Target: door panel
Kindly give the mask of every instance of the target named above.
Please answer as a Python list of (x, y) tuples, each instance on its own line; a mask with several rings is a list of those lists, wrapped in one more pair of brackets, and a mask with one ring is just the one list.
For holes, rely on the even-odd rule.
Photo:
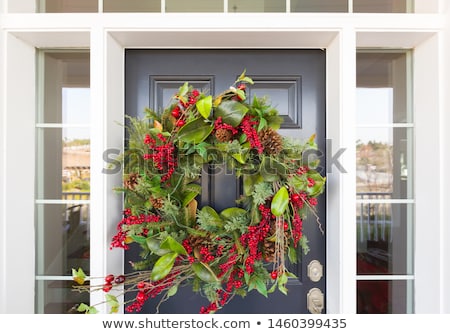
[[(322, 172), (325, 164), (325, 52), (320, 50), (126, 50), (126, 113), (131, 116), (142, 116), (146, 107), (161, 111), (167, 104), (170, 98), (185, 82), (189, 82), (196, 88), (215, 95), (229, 88), (244, 70), (256, 82), (249, 87), (249, 96), (267, 96), (285, 120), (279, 133), (283, 135), (306, 139), (315, 133), (320, 152)], [(317, 226), (314, 216), (304, 222), (304, 232), (310, 241), (310, 252), (306, 255), (299, 255), (301, 262), (288, 268), (299, 277), (288, 282), (289, 294), (285, 296), (277, 291), (266, 298), (253, 291), (244, 299), (237, 296), (225, 307), (218, 312), (223, 313), (308, 313), (307, 294), (312, 288), (318, 288), (325, 294), (326, 278), (322, 276), (316, 283), (308, 277), (308, 264), (313, 260), (318, 260), (325, 268), (325, 237)], [(202, 176), (202, 193), (199, 205), (211, 205), (218, 211), (234, 205), (240, 193), (240, 184), (233, 174), (221, 167), (213, 170), (205, 170)], [(199, 313), (200, 307), (208, 304), (208, 300), (191, 292), (191, 287), (180, 288), (177, 294), (159, 306), (159, 313)], [(325, 230), (325, 196), (321, 195), (317, 209), (322, 226)], [(148, 301), (142, 313), (155, 313), (159, 300)], [(132, 249), (126, 252), (126, 263), (136, 258), (138, 250)], [(129, 272), (131, 268), (126, 264), (125, 272)]]

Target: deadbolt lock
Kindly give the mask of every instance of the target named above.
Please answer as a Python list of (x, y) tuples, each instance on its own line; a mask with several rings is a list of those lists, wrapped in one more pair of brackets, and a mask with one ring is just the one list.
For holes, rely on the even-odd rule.
[(311, 281), (316, 282), (320, 281), (323, 275), (323, 267), (321, 263), (317, 260), (312, 260), (309, 264), (307, 268), (307, 274)]
[(311, 288), (313, 289), (310, 289), (307, 295), (307, 307), (310, 313), (315, 314), (321, 314), (324, 306), (324, 296), (320, 289), (316, 288)]

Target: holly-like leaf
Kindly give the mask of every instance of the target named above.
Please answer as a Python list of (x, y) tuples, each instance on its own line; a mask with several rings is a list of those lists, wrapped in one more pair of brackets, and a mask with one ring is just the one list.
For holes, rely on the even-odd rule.
[(170, 249), (162, 249), (161, 246), (161, 240), (155, 237), (148, 237), (146, 240), (146, 244), (150, 251), (155, 254), (161, 256), (170, 252)]
[(272, 200), (271, 207), (271, 213), (278, 217), (284, 214), (285, 211), (289, 203), (289, 196), (288, 191), (285, 187), (281, 187), (278, 191), (274, 196)]
[(214, 128), (214, 125), (205, 121), (204, 119), (198, 118), (191, 121), (186, 124), (179, 130), (178, 134), (178, 138), (182, 141), (193, 144), (198, 144), (202, 142), (210, 135)]
[(231, 100), (227, 100), (221, 102), (214, 111), (214, 116), (217, 120), (217, 118), (221, 117), (223, 122), (232, 126), (237, 127), (241, 122), (244, 117), (248, 111), (248, 108), (243, 104), (237, 101)]
[(202, 262), (196, 262), (192, 264), (192, 268), (197, 277), (198, 277), (203, 281), (210, 283), (214, 282), (218, 282), (219, 280), (210, 267), (206, 264)]
[(73, 268), (72, 267), (72, 272), (73, 280), (80, 285), (83, 285), (85, 281), (86, 277), (86, 275), (82, 269), (83, 268), (80, 268), (77, 270)]
[(309, 175), (307, 176), (313, 180), (314, 180), (314, 185), (311, 187), (307, 187), (306, 192), (307, 192), (309, 196), (314, 197), (319, 195), (323, 192), (324, 188), (325, 180), (327, 180), (318, 173), (319, 172), (313, 171), (309, 171), (307, 175)]
[(109, 305), (111, 309), (111, 313), (117, 313), (119, 310), (119, 303), (117, 299), (114, 295), (108, 294), (106, 296), (106, 301), (108, 305)]
[(261, 278), (257, 277), (251, 277), (248, 284), (249, 286), (248, 290), (250, 291), (254, 289), (255, 289), (262, 295), (266, 297), (268, 297), (268, 293), (266, 284), (265, 283)]
[(167, 292), (167, 297), (169, 297), (173, 296), (177, 293), (178, 289), (178, 285), (175, 285), (171, 287)]
[(220, 215), (223, 219), (228, 220), (232, 219), (234, 217), (247, 214), (247, 211), (241, 208), (233, 207), (229, 208), (227, 208), (222, 211), (221, 211)]
[(197, 109), (202, 117), (206, 119), (210, 116), (211, 111), (212, 107), (212, 96), (207, 96), (197, 101), (196, 104)]
[(167, 236), (167, 238), (161, 243), (160, 248), (163, 249), (167, 249), (178, 254), (187, 255), (187, 252), (185, 248), (171, 236)]
[(98, 311), (95, 307), (87, 305), (87, 304), (82, 303), (78, 306), (77, 310), (78, 312), (82, 312), (88, 314), (94, 314), (98, 313)]
[(293, 263), (297, 263), (298, 259), (297, 254), (297, 250), (293, 247), (289, 247), (288, 250), (288, 257), (290, 262)]
[(213, 226), (222, 227), (223, 225), (223, 221), (221, 217), (219, 215), (212, 207), (208, 206), (204, 206), (201, 210), (202, 214), (203, 214), (206, 216), (208, 216), (207, 222), (208, 224)]
[(150, 277), (153, 281), (157, 281), (162, 279), (166, 277), (170, 272), (173, 267), (175, 260), (178, 256), (178, 253), (174, 252), (170, 252), (160, 257), (156, 262), (152, 270)]

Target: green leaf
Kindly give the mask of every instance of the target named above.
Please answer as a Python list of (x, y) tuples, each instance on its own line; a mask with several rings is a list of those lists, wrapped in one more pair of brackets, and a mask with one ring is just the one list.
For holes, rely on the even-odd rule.
[(79, 268), (78, 270), (72, 268), (72, 272), (73, 280), (80, 285), (83, 285), (85, 281), (86, 277), (86, 275), (82, 269), (83, 268)]
[(232, 157), (237, 161), (242, 164), (245, 164), (246, 162), (246, 156), (244, 154), (240, 153), (234, 153), (236, 154), (232, 154)]
[(298, 260), (297, 255), (297, 250), (293, 247), (289, 247), (288, 250), (288, 258), (290, 262), (296, 264)]
[(236, 93), (241, 101), (245, 100), (246, 98), (246, 96), (245, 91), (238, 89), (237, 88)]
[(172, 252), (164, 255), (159, 258), (156, 262), (152, 270), (150, 277), (153, 281), (157, 281), (162, 279), (168, 275), (173, 267), (175, 260), (178, 256), (178, 253), (174, 252)]
[(185, 207), (199, 194), (196, 192), (186, 192), (184, 195), (182, 203), (182, 206)]
[(189, 83), (187, 82), (185, 82), (179, 89), (178, 95), (181, 96), (182, 96), (186, 95), (189, 89)]
[(255, 289), (261, 294), (266, 297), (268, 297), (268, 294), (267, 287), (264, 281), (261, 279), (257, 277), (252, 277), (254, 278), (251, 278), (248, 285), (249, 285), (249, 291)]
[(160, 240), (155, 237), (148, 237), (146, 240), (147, 247), (148, 247), (151, 252), (157, 255), (161, 256), (170, 252), (170, 250), (168, 249), (162, 249), (161, 246), (161, 240)]
[(227, 208), (222, 211), (221, 210), (220, 216), (226, 220), (229, 220), (233, 218), (234, 217), (247, 214), (247, 211), (241, 208), (233, 207), (229, 208)]
[(78, 306), (77, 311), (79, 312), (83, 312), (87, 314), (94, 314), (98, 313), (98, 311), (95, 307), (87, 305), (83, 303), (82, 303)]
[(178, 289), (178, 285), (175, 285), (171, 287), (167, 292), (167, 296), (169, 297), (173, 296), (177, 293)]
[(135, 235), (130, 235), (131, 239), (135, 242), (139, 243), (140, 244), (145, 244), (147, 239), (146, 237)]
[(111, 313), (117, 313), (119, 310), (119, 303), (117, 299), (114, 295), (108, 294), (106, 296), (106, 300), (107, 304), (111, 307)]
[(240, 124), (242, 120), (248, 111), (248, 108), (243, 104), (237, 101), (231, 100), (227, 100), (220, 103), (216, 108), (214, 112), (214, 118), (222, 117), (222, 121), (227, 124), (232, 125), (230, 126), (236, 127)]
[(202, 262), (196, 262), (192, 264), (192, 268), (195, 274), (202, 280), (209, 283), (218, 282), (219, 280), (210, 267), (206, 264)]
[(280, 180), (280, 175), (275, 167), (273, 163), (273, 159), (267, 158), (263, 156), (263, 158), (260, 167), (260, 174), (266, 182), (274, 182)]
[(223, 225), (223, 221), (221, 217), (219, 215), (212, 207), (208, 206), (204, 206), (201, 210), (201, 212), (209, 217), (208, 220), (208, 224), (213, 226), (222, 227)]
[(246, 82), (252, 84), (254, 83), (252, 79), (251, 78), (246, 76), (245, 73), (246, 75), (246, 70), (244, 70), (235, 82), (235, 83), (240, 82)]
[(178, 254), (187, 255), (187, 252), (185, 248), (171, 236), (167, 236), (167, 237), (161, 244), (160, 248), (163, 249), (167, 249), (172, 251)]
[(207, 119), (210, 115), (212, 107), (212, 96), (207, 96), (197, 101), (196, 104), (197, 109), (203, 118)]
[(313, 171), (309, 171), (307, 175), (308, 175), (308, 177), (314, 180), (314, 185), (311, 187), (307, 187), (306, 192), (307, 192), (309, 196), (314, 197), (319, 195), (323, 192), (324, 188), (325, 180), (327, 180), (318, 173), (319, 172)]
[(278, 191), (274, 196), (272, 200), (271, 207), (271, 213), (278, 217), (284, 214), (285, 211), (289, 203), (289, 196), (288, 191), (285, 187), (281, 187)]
[(265, 118), (260, 118), (260, 119), (257, 131), (259, 132), (260, 131), (265, 127), (267, 126), (267, 122)]
[(189, 143), (198, 144), (202, 142), (210, 135), (214, 128), (214, 125), (210, 123), (204, 121), (203, 119), (198, 118), (189, 122), (182, 127), (180, 129), (178, 133), (178, 138), (182, 141)]

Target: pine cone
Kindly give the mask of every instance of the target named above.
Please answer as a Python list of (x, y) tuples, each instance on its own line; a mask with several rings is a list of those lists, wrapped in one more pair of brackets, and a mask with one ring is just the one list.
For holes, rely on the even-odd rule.
[(140, 177), (140, 175), (136, 173), (130, 173), (124, 181), (124, 187), (130, 190), (134, 190), (136, 185), (138, 184), (138, 180)]
[(280, 153), (283, 147), (282, 146), (282, 136), (279, 134), (273, 129), (269, 127), (262, 130), (258, 133), (260, 141), (264, 149), (264, 152), (270, 155), (276, 155)]
[(149, 200), (153, 207), (153, 208), (157, 209), (161, 209), (162, 208), (164, 204), (164, 200), (162, 198), (158, 198), (150, 197), (150, 199)]
[(216, 130), (215, 135), (218, 141), (221, 142), (227, 142), (231, 141), (233, 135), (231, 131), (226, 129), (221, 128)]

